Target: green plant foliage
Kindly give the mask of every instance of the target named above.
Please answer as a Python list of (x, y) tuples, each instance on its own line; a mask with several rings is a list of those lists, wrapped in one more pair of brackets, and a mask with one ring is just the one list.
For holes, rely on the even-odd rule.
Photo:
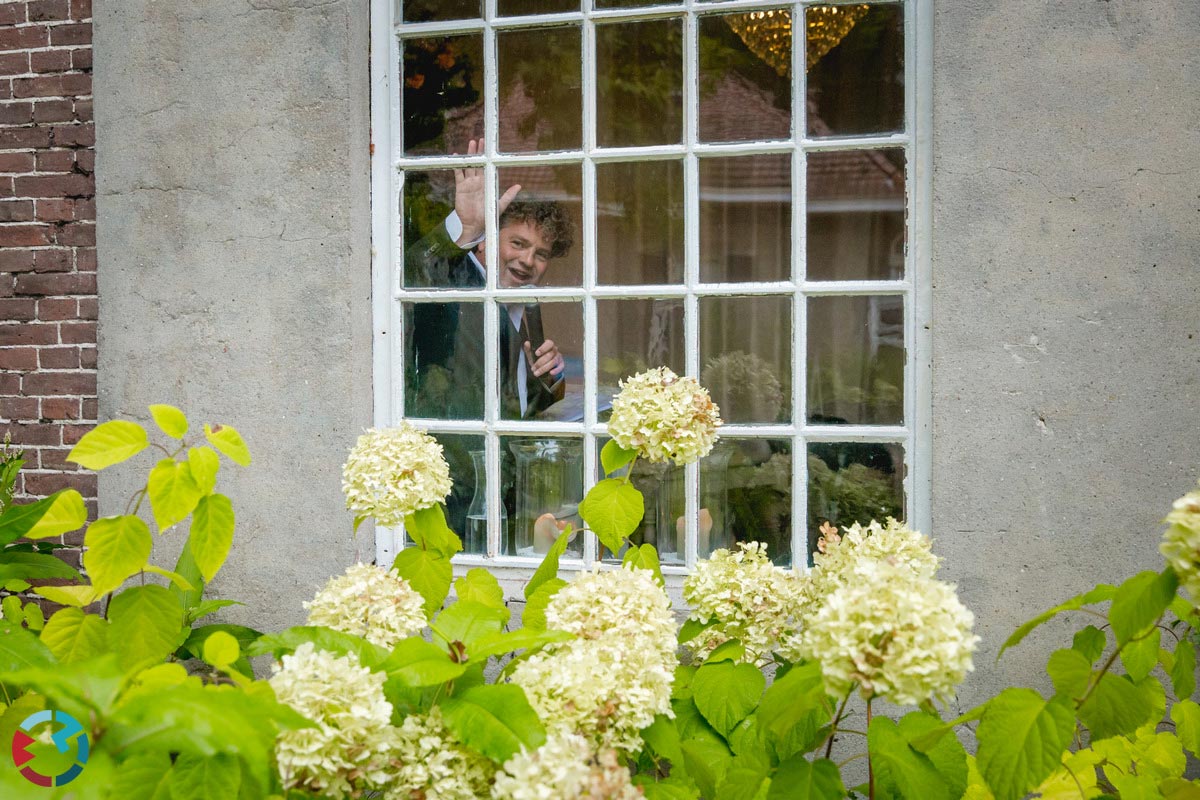
[(84, 542), (87, 549), (83, 556), (83, 565), (87, 570), (96, 594), (106, 594), (118, 588), (126, 579), (140, 571), (147, 565), (153, 544), (153, 538), (147, 525), (138, 517), (131, 515), (98, 518), (86, 531)]
[[(962, 794), (954, 794), (950, 780), (940, 772), (933, 759), (913, 746), (899, 725), (886, 717), (875, 717), (868, 726), (868, 746), (877, 784), (882, 790), (882, 796), (900, 798), (907, 800), (953, 800)], [(964, 755), (962, 766), (963, 783), (965, 787), (966, 764)]]
[(1056, 699), (1048, 702), (1031, 689), (1009, 688), (991, 700), (979, 726), (978, 766), (997, 800), (1022, 797), (1058, 767), (1062, 753), (1070, 741), (1074, 730), (1074, 715), (1069, 704)]
[(186, 435), (189, 425), (186, 417), (183, 412), (174, 406), (163, 404), (155, 404), (148, 407), (154, 421), (161, 431), (172, 438), (181, 439)]
[(494, 576), (485, 569), (476, 567), (469, 570), (464, 576), (457, 579), (454, 583), (455, 594), (459, 600), (474, 601), (493, 608), (505, 608), (503, 590)]
[(85, 613), (80, 608), (66, 607), (58, 611), (50, 617), (41, 633), (41, 641), (53, 654), (56, 660), (64, 664), (88, 660), (104, 654), (108, 651), (108, 622), (98, 615)]
[(568, 584), (567, 582), (555, 577), (542, 582), (536, 591), (529, 595), (522, 616), (522, 623), (526, 628), (537, 631), (545, 630), (547, 626), (546, 617), (546, 609), (554, 594)]
[(693, 700), (706, 721), (725, 737), (756, 708), (765, 688), (765, 679), (761, 671), (752, 665), (722, 661), (718, 663), (707, 663), (699, 668), (692, 682)]
[(644, 504), (642, 494), (626, 479), (608, 478), (597, 483), (587, 494), (579, 507), (579, 513), (604, 546), (614, 553), (620, 549), (623, 539), (636, 530), (644, 514)]
[(188, 454), (188, 463), (194, 480), (203, 495), (208, 495), (214, 490), (220, 463), (218, 455), (212, 448), (205, 446), (189, 447)]
[(185, 615), (177, 600), (166, 588), (154, 585), (132, 587), (113, 597), (109, 608), (110, 640), (120, 645), (117, 650), (122, 667), (127, 671), (134, 672), (161, 661), (176, 650), (186, 636)]
[(200, 498), (195, 506), (190, 533), (189, 544), (192, 556), (205, 582), (211, 581), (224, 563), (231, 548), (235, 525), (235, 515), (230, 498), (220, 494), (210, 494)]
[(801, 757), (793, 757), (781, 764), (766, 796), (768, 800), (835, 800), (845, 797), (847, 793), (842, 783), (840, 772), (835, 764), (828, 759), (821, 759), (811, 762)]
[(511, 614), (505, 607), (498, 608), (467, 600), (459, 600), (449, 606), (439, 614), (431, 626), (434, 634), (446, 644), (460, 643), (469, 649), (479, 638), (500, 633)]
[(656, 580), (660, 586), (665, 586), (665, 581), (663, 577), (657, 552), (651, 544), (643, 544), (639, 546), (630, 545), (623, 558), (622, 563), (633, 568), (651, 570), (654, 574)]
[(559, 562), (561, 557), (565, 552), (569, 543), (570, 531), (568, 530), (559, 534), (524, 589), (524, 594), (527, 600), (531, 601), (540, 588), (550, 582), (558, 580)]
[(545, 730), (522, 690), (515, 685), (491, 685), (475, 687), (444, 701), (441, 706), (447, 727), (464, 743), (498, 762), (503, 762), (517, 753), (522, 747), (533, 749), (545, 742)]
[(67, 456), (67, 460), (89, 469), (98, 470), (120, 463), (136, 455), (150, 445), (145, 429), (137, 423), (121, 420), (113, 420), (99, 425), (84, 435)]
[(449, 593), (452, 577), (452, 568), (450, 559), (435, 551), (418, 548), (407, 548), (398, 554), (391, 567), (413, 587), (425, 600), (426, 615), (431, 617), (444, 602)]
[(1116, 587), (1106, 584), (1101, 584), (1089, 591), (1074, 597), (1038, 615), (1021, 625), (1004, 643), (1000, 651), (1000, 655), (1009, 648), (1017, 645), (1034, 629), (1061, 613), (1078, 610), (1088, 605), (1110, 600), (1116, 592)]
[(248, 466), (251, 462), (251, 457), (247, 446), (236, 429), (228, 426), (205, 424), (204, 429), (206, 439), (218, 451), (240, 466)]
[(1168, 569), (1161, 573), (1143, 572), (1125, 581), (1117, 590), (1113, 597), (1109, 613), (1109, 620), (1120, 645), (1145, 633), (1156, 623), (1175, 596), (1178, 580), (1172, 570)]
[(266, 654), (270, 654), (277, 658), (293, 652), (303, 644), (311, 643), (318, 649), (341, 655), (353, 652), (363, 665), (373, 669), (383, 664), (388, 659), (388, 651), (357, 636), (318, 626), (297, 626), (272, 634), (260, 635), (252, 644), (243, 647), (247, 655), (252, 657)]
[(82, 496), (75, 489), (64, 489), (41, 500), (26, 505), (8, 506), (0, 517), (0, 543), (7, 544), (21, 538), (36, 539), (52, 537), (80, 528), (86, 523), (87, 513)]
[(148, 483), (148, 494), (155, 522), (161, 532), (183, 520), (194, 510), (203, 495), (198, 485), (192, 476), (189, 464), (185, 462), (179, 462), (172, 458), (167, 458), (159, 461), (150, 473)]
[(600, 458), (605, 475), (611, 475), (633, 461), (637, 454), (635, 450), (623, 449), (615, 440), (611, 439), (601, 448)]

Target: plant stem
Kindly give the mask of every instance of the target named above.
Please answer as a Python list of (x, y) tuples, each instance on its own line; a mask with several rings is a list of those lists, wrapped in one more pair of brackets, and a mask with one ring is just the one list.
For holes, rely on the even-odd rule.
[(847, 764), (859, 759), (868, 757), (868, 753), (864, 752), (853, 755), (843, 761), (836, 763), (839, 770)]
[[(874, 800), (875, 796), (875, 783), (873, 769), (873, 759), (871, 756), (869, 744), (868, 746), (867, 756), (868, 758), (868, 775), (869, 799)], [(872, 699), (868, 698), (866, 704), (866, 710), (867, 728), (869, 729), (872, 718)]]
[(1075, 709), (1080, 709), (1090, 697), (1107, 671), (1110, 669), (1123, 649), (1130, 643), (1134, 641), (1139, 641), (1157, 630), (1158, 624), (1161, 619), (1161, 614), (1158, 621), (1156, 620), (1155, 625), (1144, 635), (1135, 639), (1131, 639), (1114, 650), (1106, 660), (1099, 671), (1094, 678), (1089, 684), (1083, 696), (1076, 701)]
[(827, 739), (825, 758), (830, 758), (835, 736), (838, 730), (838, 725), (843, 716), (848, 701), (854, 690), (854, 686), (851, 686), (839, 707), (837, 711)]

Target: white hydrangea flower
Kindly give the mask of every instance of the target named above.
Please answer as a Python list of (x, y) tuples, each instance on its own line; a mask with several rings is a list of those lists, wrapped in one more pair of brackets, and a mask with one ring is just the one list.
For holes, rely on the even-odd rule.
[(720, 643), (736, 638), (745, 648), (743, 662), (757, 664), (767, 661), (782, 639), (796, 630), (794, 617), (801, 593), (801, 579), (794, 573), (774, 565), (768, 557), (766, 544), (744, 541), (734, 550), (721, 549), (714, 551), (708, 560), (700, 561), (683, 586), (684, 598), (691, 607), (690, 619), (700, 622), (717, 621), (688, 644), (698, 660), (704, 660)]
[(315, 723), (317, 727), (286, 731), (276, 739), (276, 756), (284, 788), (303, 789), (335, 800), (360, 794), (366, 788), (383, 784), (390, 777), (391, 730), (390, 721), (392, 707), (383, 696), (384, 673), (374, 673), (360, 665), (355, 655), (338, 656), (315, 649), (312, 643), (304, 643), (291, 655), (285, 655), (269, 681), (278, 699)]
[(909, 568), (869, 558), (861, 563), (857, 581), (842, 585), (829, 595), (796, 639), (797, 657), (820, 662), (827, 689), (833, 694), (842, 695), (857, 683), (864, 697), (882, 697), (899, 705), (914, 705), (934, 696), (946, 698), (973, 668), (972, 656), (980, 639), (972, 633), (973, 616), (958, 599), (953, 585), (916, 574)]
[(661, 367), (637, 374), (621, 382), (622, 391), (613, 398), (608, 431), (622, 448), (633, 450), (650, 462), (674, 461), (678, 465), (689, 464), (707, 455), (712, 448), (721, 422), (718, 409), (705, 389), (693, 378), (676, 376), (669, 368)]
[(594, 753), (589, 742), (577, 733), (553, 732), (541, 747), (532, 752), (524, 750), (505, 763), (502, 770), (497, 773), (492, 790), (493, 800), (632, 800), (643, 796), (642, 790), (631, 785), (629, 771), (620, 764), (616, 751), (607, 748)]
[(411, 800), (418, 797), (427, 800), (473, 800), (488, 796), (495, 768), (487, 758), (466, 748), (445, 727), (440, 711), (436, 707), (427, 715), (409, 715), (401, 726), (393, 729), (392, 746), (393, 774), (384, 788), (384, 800)]
[(412, 589), (406, 580), (390, 570), (367, 564), (357, 564), (348, 568), (344, 574), (330, 579), (312, 601), (302, 604), (309, 611), (307, 624), (326, 626), (342, 632), (362, 637), (376, 645), (390, 649), (399, 641), (421, 630), (426, 624), (422, 596)]
[(551, 599), (546, 612), (548, 627), (576, 634), (576, 639), (551, 645), (517, 665), (511, 680), (523, 688), (530, 702), (549, 729), (579, 732), (599, 746), (634, 751), (640, 746), (639, 731), (651, 724), (658, 713), (670, 713), (670, 692), (677, 660), (674, 622), (669, 598), (648, 570), (623, 569), (583, 574)]
[(399, 525), (407, 514), (443, 501), (452, 488), (448, 465), (443, 456), (442, 446), (430, 435), (404, 421), (399, 427), (387, 429), (369, 429), (358, 439), (343, 468), (343, 491), (346, 496), (346, 507), (358, 516), (373, 516), (380, 525), (391, 526)]
[(1174, 501), (1171, 511), (1163, 521), (1170, 526), (1164, 533), (1160, 551), (1194, 602), (1200, 602), (1200, 489), (1193, 491)]

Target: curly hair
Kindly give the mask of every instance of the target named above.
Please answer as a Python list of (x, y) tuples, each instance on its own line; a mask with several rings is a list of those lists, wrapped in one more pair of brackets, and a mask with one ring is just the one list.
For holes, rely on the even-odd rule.
[(499, 229), (511, 223), (527, 222), (533, 224), (537, 229), (551, 244), (551, 258), (558, 258), (568, 253), (574, 243), (575, 226), (562, 205), (555, 201), (539, 200), (513, 200), (501, 215), (499, 221)]

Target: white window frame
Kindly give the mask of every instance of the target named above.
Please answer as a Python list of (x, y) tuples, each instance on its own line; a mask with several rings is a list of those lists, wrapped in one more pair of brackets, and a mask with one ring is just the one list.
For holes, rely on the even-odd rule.
[[(788, 7), (794, 20), (803, 20), (807, 6), (857, 4), (842, 1), (775, 3), (741, 0), (702, 3), (696, 0), (626, 9), (593, 9), (593, 0), (582, 0), (581, 12), (499, 18), (496, 0), (484, 0), (484, 19), (400, 24), (399, 0), (371, 0), (372, 181), (374, 424), (383, 428), (404, 418), (402, 302), (418, 300), (485, 300), (486, 390), (484, 421), (412, 420), (433, 432), (483, 434), (489, 477), (500, 475), (500, 434), (570, 434), (584, 437), (585, 488), (593, 483), (598, 467), (597, 437), (606, 434), (606, 424), (597, 422), (597, 298), (683, 298), (687, 375), (699, 376), (698, 304), (701, 296), (779, 295), (792, 297), (792, 424), (724, 425), (722, 436), (786, 438), (793, 442), (792, 541), (794, 567), (804, 570), (807, 556), (807, 451), (811, 442), (864, 442), (903, 445), (905, 455), (904, 491), (907, 517), (913, 527), (931, 533), (931, 252), (932, 0), (873, 0), (872, 5), (901, 5), (904, 10), (905, 73), (905, 130), (901, 134), (823, 139), (806, 138), (806, 70), (793, 69), (793, 135), (790, 141), (723, 143), (697, 142), (698, 14)], [(399, 207), (405, 169), (484, 168), (488, 208), (496, 204), (496, 169), (516, 164), (582, 164), (583, 282), (581, 287), (538, 287), (534, 292), (498, 289), (494, 271), (488, 271), (486, 288), (469, 291), (402, 289)], [(907, 247), (904, 278), (896, 281), (805, 281), (806, 163), (807, 153), (881, 147), (903, 147), (906, 158)], [(808, 426), (805, 401), (807, 297), (893, 294), (904, 300), (904, 426)], [(701, 284), (699, 277), (699, 201), (698, 156), (790, 153), (793, 182), (791, 267), (794, 280), (780, 282)], [(595, 142), (596, 93), (588, 75), (594, 74), (596, 21), (684, 18), (684, 135), (682, 145), (601, 148)], [(595, 163), (682, 156), (685, 176), (685, 280), (681, 286), (596, 286)], [(582, 25), (583, 148), (545, 155), (496, 153), (499, 125), (496, 31), (564, 24)], [(499, 317), (494, 300), (581, 301), (584, 312), (585, 421), (573, 423), (499, 419), (498, 401)], [(482, 33), (485, 71), (484, 111), (486, 152), (480, 156), (403, 156), (400, 146), (400, 38)], [(698, 464), (687, 467), (687, 545), (684, 565), (662, 567), (676, 596), (683, 575), (697, 562)], [(539, 562), (527, 557), (458, 555), (455, 567), (486, 566), (513, 587)], [(488, 553), (500, 553), (500, 480), (488, 480)], [(377, 563), (389, 565), (403, 544), (402, 532), (376, 526)], [(563, 560), (563, 568), (590, 567), (597, 559), (596, 539), (586, 535), (582, 563)], [(793, 36), (792, 64), (804, 65), (804, 36)], [(495, 242), (498, 221), (489, 214), (485, 236)]]

